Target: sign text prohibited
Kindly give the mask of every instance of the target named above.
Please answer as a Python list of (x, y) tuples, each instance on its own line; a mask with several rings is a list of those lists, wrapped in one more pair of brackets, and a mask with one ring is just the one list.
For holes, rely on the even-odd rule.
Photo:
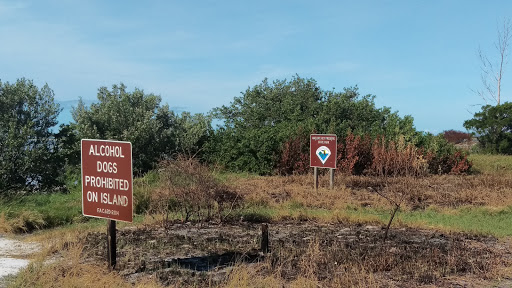
[(82, 174), (82, 209), (84, 215), (95, 217), (128, 222), (132, 222), (133, 216), (133, 195), (132, 148), (130, 142), (99, 140), (94, 140), (82, 139), (81, 144)]

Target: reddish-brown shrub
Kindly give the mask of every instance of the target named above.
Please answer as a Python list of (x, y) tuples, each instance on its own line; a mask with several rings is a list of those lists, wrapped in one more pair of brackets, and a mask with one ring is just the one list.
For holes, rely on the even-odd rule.
[(387, 142), (383, 136), (375, 139), (372, 149), (372, 153), (373, 159), (372, 164), (369, 169), (368, 174), (380, 176), (423, 176), (427, 174), (427, 162), (423, 157), (421, 150), (415, 147), (414, 145), (405, 143), (404, 138), (399, 138), (398, 142), (392, 141)]
[(338, 171), (350, 175), (360, 175), (364, 173), (366, 169), (370, 166), (372, 161), (371, 152), (372, 147), (371, 143), (371, 139), (367, 134), (362, 137), (349, 133), (346, 137), (338, 140), (337, 153), (337, 163)]
[[(378, 176), (423, 176), (429, 174), (463, 174), (468, 173), (471, 167), (471, 163), (463, 152), (453, 149), (445, 149), (437, 153), (417, 147), (410, 143), (406, 143), (405, 139), (401, 137), (396, 141), (389, 141), (383, 136), (373, 139), (368, 135), (361, 136), (350, 133), (345, 137), (339, 137), (337, 147), (337, 171), (349, 175), (361, 175), (366, 174)], [(281, 175), (305, 174), (312, 170), (309, 167), (309, 136), (300, 134), (283, 143), (282, 150), (276, 169), (277, 173)]]
[(443, 137), (449, 142), (454, 144), (458, 144), (467, 141), (471, 141), (472, 137), (471, 133), (467, 133), (460, 131), (452, 130), (448, 130), (443, 132)]
[(359, 158), (358, 155), (358, 146), (361, 140), (360, 136), (356, 136), (350, 133), (345, 137), (344, 144), (342, 141), (338, 141), (337, 150), (337, 167), (340, 172), (351, 175), (354, 174), (354, 167)]
[(310, 167), (309, 154), (309, 138), (306, 134), (299, 133), (298, 135), (290, 139), (284, 143), (282, 147), (281, 154), (277, 163), (276, 171), (280, 175), (305, 174), (308, 173)]
[(456, 152), (450, 158), (450, 163), (452, 166), (450, 173), (451, 174), (462, 174), (467, 173), (472, 166), (472, 162), (468, 160), (467, 155), (466, 155), (459, 151)]
[(442, 156), (438, 156), (431, 152), (427, 152), (425, 157), (428, 161), (429, 169), (430, 174), (467, 174), (470, 170), (473, 164), (468, 159), (466, 154), (460, 151), (456, 151), (452, 154), (446, 154)]

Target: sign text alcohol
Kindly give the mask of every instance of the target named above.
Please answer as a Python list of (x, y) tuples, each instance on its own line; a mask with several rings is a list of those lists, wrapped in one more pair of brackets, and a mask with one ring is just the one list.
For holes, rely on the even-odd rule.
[(84, 215), (95, 217), (128, 222), (132, 222), (133, 216), (133, 195), (132, 148), (130, 142), (99, 140), (94, 140), (82, 139), (81, 144), (82, 178), (82, 209)]

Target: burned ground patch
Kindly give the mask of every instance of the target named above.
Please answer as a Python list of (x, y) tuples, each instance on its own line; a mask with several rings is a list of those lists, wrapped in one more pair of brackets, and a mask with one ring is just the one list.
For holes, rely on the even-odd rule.
[[(274, 277), (285, 283), (304, 277), (322, 283), (326, 286), (350, 284), (357, 277), (374, 279), (377, 286), (418, 286), (423, 285), (452, 286), (451, 278), (469, 276), (481, 279), (492, 279), (499, 276), (499, 271), (510, 263), (510, 252), (507, 246), (493, 237), (477, 236), (459, 233), (450, 234), (406, 228), (393, 230), (386, 242), (382, 239), (382, 227), (372, 226), (300, 222), (296, 223), (278, 223), (270, 225), (270, 253), (265, 255), (259, 252), (261, 236), (260, 225), (247, 223), (215, 225), (211, 224), (177, 224), (164, 228), (156, 226), (118, 230), (118, 272), (132, 282), (147, 277), (156, 277), (163, 285), (223, 285), (238, 268), (255, 270), (262, 277)], [(106, 265), (104, 261), (106, 254), (106, 233), (89, 233), (85, 242), (84, 260)]]

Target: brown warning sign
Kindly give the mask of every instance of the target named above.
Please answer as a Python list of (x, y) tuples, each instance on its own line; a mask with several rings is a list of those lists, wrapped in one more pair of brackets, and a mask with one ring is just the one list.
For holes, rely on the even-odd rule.
[(82, 139), (81, 144), (82, 192), (82, 207), (83, 215), (88, 216), (128, 222), (132, 222), (133, 218), (133, 195), (132, 148), (130, 142)]
[(337, 149), (337, 136), (332, 134), (311, 134), (310, 137), (310, 167), (331, 168), (336, 169)]

